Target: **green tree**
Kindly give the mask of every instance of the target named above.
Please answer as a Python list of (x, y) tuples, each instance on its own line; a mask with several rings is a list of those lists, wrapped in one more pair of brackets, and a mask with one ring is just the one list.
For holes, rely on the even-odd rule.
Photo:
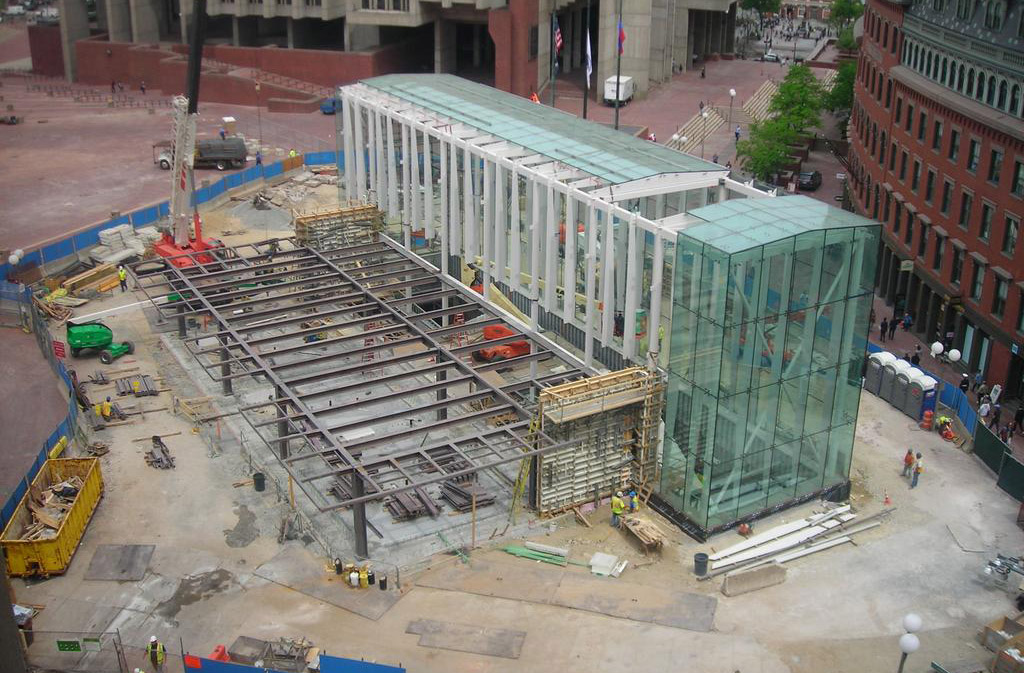
[(781, 0), (741, 0), (740, 6), (744, 9), (756, 11), (759, 18), (759, 28), (763, 29), (764, 14), (769, 13), (778, 13), (781, 6)]
[(837, 39), (836, 46), (839, 50), (846, 51), (854, 51), (857, 47), (856, 41), (854, 37), (852, 28), (848, 27), (840, 31)]
[(791, 67), (785, 78), (779, 86), (778, 92), (772, 101), (770, 111), (775, 114), (777, 119), (786, 123), (799, 135), (810, 128), (820, 126), (823, 106), (823, 94), (821, 85), (808, 66), (800, 64)]
[(772, 177), (788, 159), (789, 151), (789, 144), (796, 140), (797, 133), (784, 119), (774, 118), (751, 125), (749, 138), (737, 142), (737, 156), (741, 161), (742, 167), (764, 181), (771, 181)]
[(834, 25), (840, 27), (845, 27), (863, 14), (864, 6), (860, 0), (833, 0), (831, 7), (830, 17), (829, 21)]
[(833, 82), (833, 86), (824, 96), (824, 106), (833, 112), (839, 110), (848, 110), (852, 108), (854, 83), (856, 75), (856, 63), (852, 61), (847, 61), (840, 64), (837, 75)]

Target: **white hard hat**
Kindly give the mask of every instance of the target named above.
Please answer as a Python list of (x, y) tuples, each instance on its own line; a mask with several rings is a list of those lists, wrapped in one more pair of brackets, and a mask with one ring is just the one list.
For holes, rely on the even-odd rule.
[(155, 635), (153, 636), (151, 636), (150, 641), (152, 643), (157, 641), (157, 639)]
[(135, 668), (134, 671), (134, 673), (142, 673), (141, 669), (137, 668)]
[(615, 496), (622, 497), (622, 491), (617, 491)]

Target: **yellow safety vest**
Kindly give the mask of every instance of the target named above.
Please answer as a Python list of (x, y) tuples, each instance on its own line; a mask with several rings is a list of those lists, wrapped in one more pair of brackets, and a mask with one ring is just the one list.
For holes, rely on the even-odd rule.
[(101, 414), (104, 418), (111, 416), (112, 410), (112, 403), (104, 401), (101, 405)]
[(156, 642), (158, 643), (150, 643), (147, 647), (146, 651), (151, 660), (155, 650), (156, 655), (156, 663), (159, 665), (163, 663), (165, 656), (165, 648), (162, 643)]
[(617, 496), (613, 496), (611, 500), (611, 509), (614, 514), (622, 514), (625, 506), (623, 500)]
[(120, 281), (124, 281), (127, 277), (127, 273), (124, 269), (120, 269), (118, 272), (118, 276)]

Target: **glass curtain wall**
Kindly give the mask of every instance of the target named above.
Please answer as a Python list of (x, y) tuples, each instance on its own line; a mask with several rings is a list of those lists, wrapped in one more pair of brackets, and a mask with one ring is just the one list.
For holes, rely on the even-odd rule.
[(680, 233), (676, 246), (666, 425), (660, 495), (674, 508), (708, 532), (743, 517), (848, 481), (878, 242), (877, 226), (816, 229), (741, 251), (726, 252)]

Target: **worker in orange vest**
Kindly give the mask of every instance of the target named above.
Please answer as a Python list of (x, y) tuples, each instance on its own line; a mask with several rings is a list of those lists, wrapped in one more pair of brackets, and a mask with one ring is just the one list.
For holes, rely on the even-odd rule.
[(532, 94), (531, 92), (530, 100), (535, 103), (540, 104), (541, 102), (537, 93), (533, 92)]

